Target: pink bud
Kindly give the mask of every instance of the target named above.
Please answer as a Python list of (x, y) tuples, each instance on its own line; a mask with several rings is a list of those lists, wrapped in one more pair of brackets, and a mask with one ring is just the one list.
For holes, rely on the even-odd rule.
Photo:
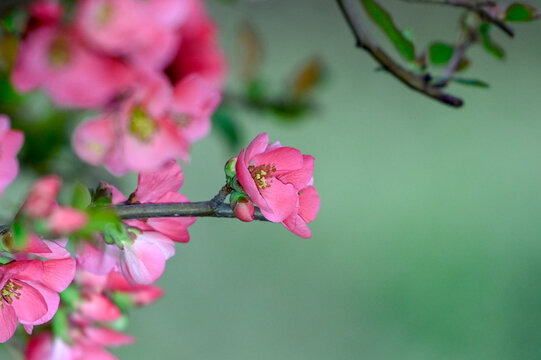
[(250, 200), (245, 197), (241, 197), (234, 205), (233, 210), (236, 217), (240, 220), (246, 222), (250, 222), (254, 220), (254, 214), (255, 210), (254, 205)]

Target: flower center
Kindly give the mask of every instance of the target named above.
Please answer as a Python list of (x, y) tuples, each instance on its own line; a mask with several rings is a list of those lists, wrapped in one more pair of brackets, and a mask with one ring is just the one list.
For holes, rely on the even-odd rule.
[(146, 112), (142, 108), (138, 107), (133, 110), (129, 127), (130, 132), (136, 137), (140, 140), (144, 142), (149, 142), (157, 130), (157, 126), (154, 120), (146, 114)]
[(250, 171), (251, 175), (255, 182), (256, 186), (260, 189), (264, 189), (270, 187), (272, 183), (272, 178), (274, 177), (272, 173), (276, 172), (276, 168), (274, 164), (266, 164), (255, 167), (250, 165), (248, 169)]
[(181, 128), (185, 128), (190, 124), (191, 120), (191, 116), (187, 114), (173, 114), (173, 116), (172, 117), (175, 124), (176, 125)]
[[(14, 283), (10, 280), (5, 285), (2, 290), (1, 295), (2, 299), (8, 304), (12, 304), (14, 299), (18, 300), (22, 294), (19, 292), (23, 287)], [(3, 304), (4, 303), (0, 302), (1, 306), (3, 309)]]
[(62, 37), (58, 37), (58, 38), (54, 40), (51, 44), (49, 48), (49, 56), (48, 60), (50, 65), (55, 68), (61, 68), (67, 65), (70, 59), (69, 47), (66, 39)]

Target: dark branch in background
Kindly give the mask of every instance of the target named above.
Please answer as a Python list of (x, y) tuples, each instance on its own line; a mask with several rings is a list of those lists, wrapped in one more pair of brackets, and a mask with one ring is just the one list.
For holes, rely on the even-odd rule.
[(337, 0), (340, 9), (356, 40), (356, 46), (365, 50), (390, 73), (410, 88), (438, 101), (454, 107), (460, 107), (464, 104), (461, 99), (449, 94), (442, 92), (441, 88), (430, 84), (431, 79), (430, 75), (418, 75), (406, 69), (396, 62), (373, 41), (364, 27), (356, 10), (352, 0)]
[(466, 51), (476, 40), (476, 34), (469, 29), (466, 29), (462, 37), (454, 47), (453, 55), (451, 59), (445, 69), (445, 71), (442, 77), (434, 86), (439, 87), (443, 87), (447, 86), (460, 64), (460, 63), (464, 57)]
[(22, 7), (27, 5), (31, 3), (36, 0), (0, 0), (0, 18), (8, 14), (12, 11), (19, 7)]
[(493, 24), (499, 28), (511, 37), (515, 36), (512, 28), (508, 26), (505, 22), (500, 19), (496, 17), (491, 13), (484, 8), (489, 7), (495, 6), (495, 1), (483, 1), (481, 2), (473, 0), (474, 1), (466, 0), (403, 0), (401, 1), (409, 2), (431, 4), (448, 5), (463, 8), (471, 11), (476, 13), (483, 21)]

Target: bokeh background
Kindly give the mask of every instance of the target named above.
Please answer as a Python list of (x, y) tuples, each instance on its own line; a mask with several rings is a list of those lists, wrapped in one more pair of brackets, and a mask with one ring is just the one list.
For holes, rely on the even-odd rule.
[[(209, 0), (210, 10), (222, 29), (221, 38), (232, 68), (230, 89), (239, 85), (238, 26), (248, 18), (257, 28), (265, 44), (264, 76), (279, 90), (293, 69), (315, 54), (321, 57), (329, 69), (324, 86), (317, 92), (318, 110), (300, 122), (288, 123), (251, 111), (239, 113), (245, 143), (264, 130), (274, 139), (316, 156), (315, 184), (323, 201), (319, 216), (312, 225), (313, 239), (301, 240), (278, 225), (201, 218), (191, 229), (192, 242), (178, 247), (159, 283), (167, 295), (153, 306), (132, 311), (128, 332), (137, 337), (137, 344), (113, 351), (122, 359), (417, 359), (541, 359), (541, 71), (541, 23), (515, 25), (517, 36), (512, 40), (494, 30), (494, 37), (508, 51), (506, 61), (498, 61), (477, 47), (471, 51), (473, 65), (466, 75), (490, 82), (490, 90), (453, 85), (450, 90), (467, 100), (464, 109), (451, 109), (410, 91), (387, 74), (375, 71), (376, 65), (368, 55), (354, 48), (354, 41), (333, 0), (271, 0), (263, 2), (238, 1), (232, 6)], [(215, 132), (194, 146), (191, 163), (184, 166), (185, 182), (182, 192), (194, 201), (212, 198), (223, 182), (222, 165), (233, 154), (221, 136)], [(401, 27), (411, 27), (420, 45), (436, 39), (452, 42), (456, 38), (458, 10), (445, 7), (409, 4), (401, 1), (383, 1)], [(127, 177), (122, 186), (126, 194), (135, 187), (135, 177)], [(28, 185), (25, 178), (13, 186), (14, 193)]]

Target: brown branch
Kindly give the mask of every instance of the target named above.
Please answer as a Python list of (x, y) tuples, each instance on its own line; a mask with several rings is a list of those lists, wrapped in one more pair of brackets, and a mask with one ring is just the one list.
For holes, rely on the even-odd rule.
[(440, 102), (455, 107), (460, 107), (464, 104), (461, 99), (449, 94), (442, 92), (441, 89), (429, 83), (431, 79), (429, 74), (423, 75), (416, 74), (406, 69), (396, 62), (373, 41), (365, 29), (356, 11), (352, 0), (336, 0), (342, 13), (356, 40), (356, 45), (366, 51), (390, 73), (403, 83), (412, 89)]
[(406, 2), (425, 3), (430, 4), (449, 5), (451, 6), (463, 8), (476, 13), (482, 20), (493, 24), (499, 28), (504, 32), (511, 37), (515, 36), (514, 35), (514, 30), (503, 21), (490, 12), (484, 7), (490, 6), (494, 6), (496, 2), (490, 1), (479, 2), (468, 0), (401, 0)]
[(0, 0), (0, 17), (2, 17), (6, 15), (17, 8), (25, 6), (31, 3), (36, 0)]

